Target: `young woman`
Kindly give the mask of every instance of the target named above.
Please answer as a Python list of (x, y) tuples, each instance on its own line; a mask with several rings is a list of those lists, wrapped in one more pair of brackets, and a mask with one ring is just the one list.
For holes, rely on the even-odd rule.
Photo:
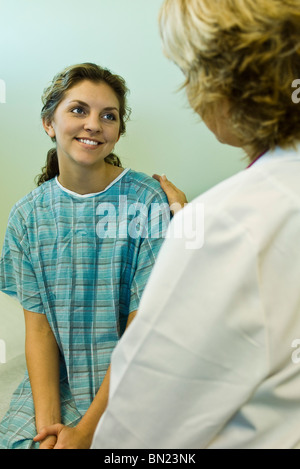
[(33, 437), (47, 425), (62, 423), (69, 430), (68, 447), (88, 448), (96, 425), (106, 406), (109, 380), (109, 367), (111, 354), (120, 337), (136, 314), (141, 296), (163, 240), (169, 212), (167, 199), (158, 182), (147, 176), (122, 167), (119, 159), (113, 152), (115, 144), (124, 133), (129, 111), (126, 100), (127, 88), (122, 78), (94, 64), (81, 64), (67, 68), (56, 76), (44, 93), (42, 115), (44, 129), (56, 144), (55, 148), (49, 151), (46, 165), (38, 180), (38, 187), (16, 204), (10, 215), (0, 266), (0, 289), (9, 295), (17, 296), (24, 309), (26, 330), (26, 356), (28, 372), (13, 396), (10, 408), (0, 425), (0, 448), (54, 448), (58, 437), (51, 435), (40, 442), (33, 442)]

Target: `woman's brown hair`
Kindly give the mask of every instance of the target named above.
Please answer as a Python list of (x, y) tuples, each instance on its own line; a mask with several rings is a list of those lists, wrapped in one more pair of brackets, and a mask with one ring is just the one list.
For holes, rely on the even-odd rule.
[[(87, 80), (97, 83), (105, 82), (114, 91), (119, 102), (120, 128), (120, 135), (124, 135), (126, 131), (126, 123), (130, 114), (130, 109), (127, 104), (127, 97), (128, 89), (124, 80), (121, 76), (113, 74), (107, 69), (92, 63), (84, 63), (67, 67), (61, 72), (54, 77), (52, 83), (45, 89), (42, 97), (43, 107), (41, 113), (41, 118), (46, 121), (50, 122), (53, 118), (55, 111), (60, 103), (63, 99), (67, 91), (82, 81)], [(37, 178), (37, 184), (38, 186), (60, 174), (56, 148), (52, 148), (48, 152), (46, 161), (46, 165), (42, 169), (42, 173)], [(111, 152), (105, 159), (106, 163), (121, 167), (121, 162), (118, 156)], [(55, 138), (51, 139), (55, 142)]]

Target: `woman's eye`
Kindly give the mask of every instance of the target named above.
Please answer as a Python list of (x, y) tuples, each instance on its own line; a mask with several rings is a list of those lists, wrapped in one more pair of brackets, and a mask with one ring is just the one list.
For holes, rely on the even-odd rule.
[(104, 119), (113, 121), (117, 119), (116, 118), (115, 115), (111, 113), (108, 113), (103, 116)]
[(83, 109), (80, 107), (76, 107), (75, 109), (74, 107), (71, 111), (72, 113), (79, 114), (81, 115), (85, 113), (84, 109)]

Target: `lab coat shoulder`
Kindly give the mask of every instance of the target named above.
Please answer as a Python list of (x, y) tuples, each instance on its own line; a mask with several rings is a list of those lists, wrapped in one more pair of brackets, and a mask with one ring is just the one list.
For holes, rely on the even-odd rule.
[[(283, 425), (276, 427), (276, 413), (266, 408), (263, 417), (261, 402), (278, 405), (277, 385), (283, 393), (281, 382), (290, 383), (294, 393), (296, 388), (290, 378), (286, 380), (286, 373), (293, 377), (295, 373), (291, 359), (291, 340), (299, 321), (299, 288), (295, 288), (298, 282), (300, 261), (298, 248), (299, 202), (300, 190), (296, 182), (299, 166), (299, 155), (280, 155), (276, 159), (268, 160), (236, 175), (197, 198), (174, 217), (143, 296), (137, 317), (113, 353), (110, 400), (107, 410), (100, 422), (94, 441), (95, 448), (203, 448), (218, 445), (220, 435), (226, 435), (226, 442), (221, 440), (224, 446), (254, 446), (256, 435), (261, 444), (274, 444), (273, 429), (284, 432)], [(284, 287), (280, 276), (285, 276)]]

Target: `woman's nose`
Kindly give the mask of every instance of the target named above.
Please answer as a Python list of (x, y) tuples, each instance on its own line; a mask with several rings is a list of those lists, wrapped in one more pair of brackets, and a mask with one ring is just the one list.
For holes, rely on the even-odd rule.
[(101, 122), (98, 115), (97, 116), (91, 114), (87, 116), (87, 117), (84, 124), (84, 129), (88, 131), (95, 132), (102, 132), (102, 127)]

